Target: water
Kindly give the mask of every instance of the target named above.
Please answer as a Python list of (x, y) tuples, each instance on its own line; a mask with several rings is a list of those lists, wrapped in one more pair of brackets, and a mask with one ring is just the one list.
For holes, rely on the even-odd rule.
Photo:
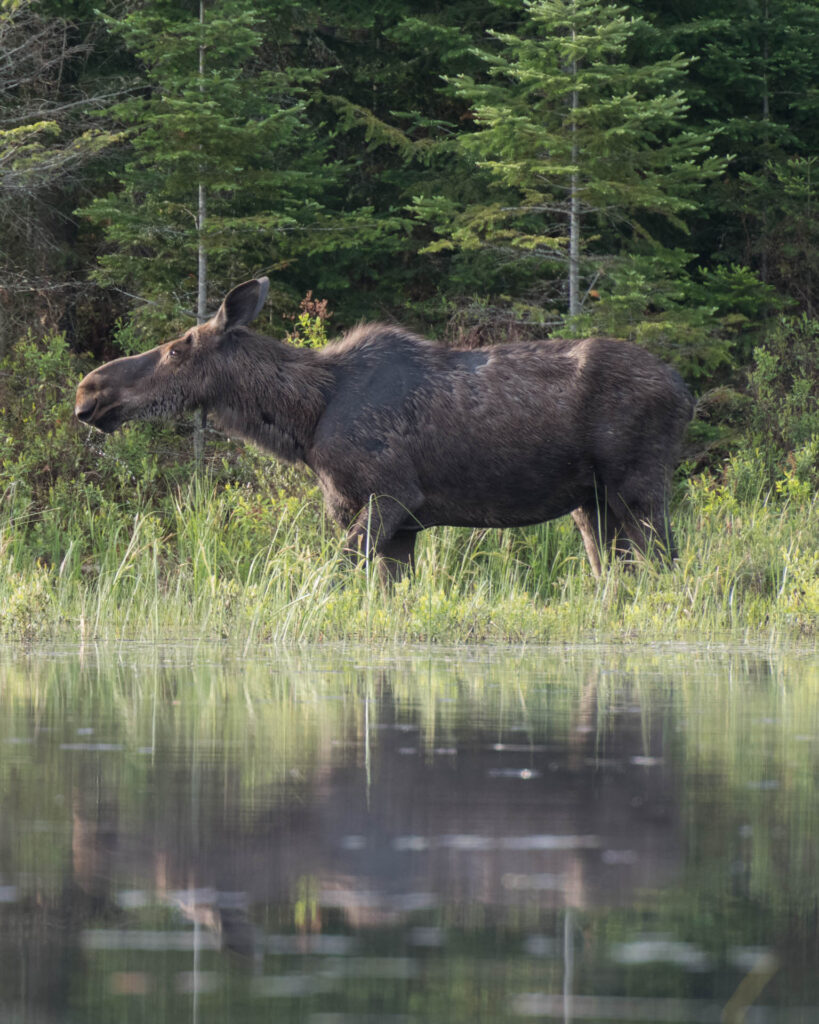
[(670, 648), (429, 651), (322, 648), (240, 657), (217, 647), (0, 652), (0, 1012), (3, 1021), (287, 1021), (311, 1024), (565, 1021), (814, 1023), (819, 1020), (819, 663), (816, 654)]

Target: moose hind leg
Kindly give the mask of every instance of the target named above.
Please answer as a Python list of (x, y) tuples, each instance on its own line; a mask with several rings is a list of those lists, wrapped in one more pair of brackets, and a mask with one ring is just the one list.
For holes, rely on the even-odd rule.
[(590, 501), (572, 511), (571, 515), (582, 537), (587, 556), (593, 573), (597, 577), (601, 576), (604, 553), (618, 540), (618, 525), (614, 513), (603, 504), (595, 501)]

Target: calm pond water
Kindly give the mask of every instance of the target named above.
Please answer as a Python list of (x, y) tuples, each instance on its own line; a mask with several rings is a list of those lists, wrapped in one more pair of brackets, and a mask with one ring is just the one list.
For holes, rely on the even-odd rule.
[(218, 647), (133, 647), (0, 653), (0, 1017), (3, 1021), (304, 1022), (315, 1024), (569, 1021), (815, 1023), (819, 1020), (819, 663), (817, 654), (671, 648), (430, 649), (257, 651), (248, 658)]

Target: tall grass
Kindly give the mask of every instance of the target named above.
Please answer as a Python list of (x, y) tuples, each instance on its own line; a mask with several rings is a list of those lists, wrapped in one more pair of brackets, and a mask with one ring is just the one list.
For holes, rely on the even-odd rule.
[(270, 502), (240, 489), (215, 488), (204, 478), (183, 487), (162, 504), (135, 501), (126, 509), (103, 503), (41, 512), (42, 555), (37, 559), (21, 537), (28, 525), (20, 512), (0, 517), (0, 637), (19, 640), (224, 638), (243, 644), (332, 640), (461, 642), (572, 639), (652, 640), (669, 639), (799, 639), (815, 644), (819, 626), (819, 509), (815, 495), (764, 491), (740, 494), (738, 487), (700, 478), (683, 486), (674, 520), (681, 554), (673, 571), (648, 562), (629, 568), (611, 559), (599, 581), (592, 576), (570, 519), (518, 531), (433, 529), (420, 537), (417, 572), (387, 591), (371, 566), (356, 569), (347, 564), (337, 530), (325, 523), (315, 494)]

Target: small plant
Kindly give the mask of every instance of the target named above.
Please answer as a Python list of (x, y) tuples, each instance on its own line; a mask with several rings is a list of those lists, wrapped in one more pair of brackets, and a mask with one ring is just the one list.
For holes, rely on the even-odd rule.
[(293, 329), (286, 336), (290, 343), (302, 348), (322, 348), (328, 343), (327, 324), (333, 314), (327, 310), (328, 299), (319, 300), (314, 298), (311, 289), (300, 302), (300, 312), (290, 318), (294, 323)]

